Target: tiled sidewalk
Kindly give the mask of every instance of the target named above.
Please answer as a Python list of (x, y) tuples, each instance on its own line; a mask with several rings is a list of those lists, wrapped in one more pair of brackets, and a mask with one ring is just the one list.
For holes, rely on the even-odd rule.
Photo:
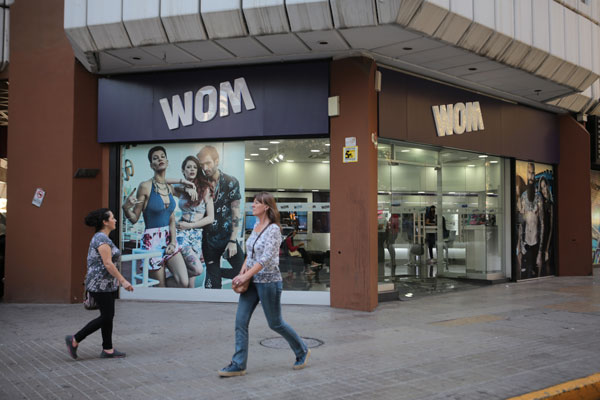
[(216, 370), (228, 364), (233, 351), (235, 304), (194, 303), (118, 302), (114, 336), (115, 346), (129, 355), (121, 360), (99, 359), (101, 338), (98, 332), (81, 344), (79, 361), (70, 360), (64, 345), (64, 335), (73, 333), (98, 312), (84, 310), (81, 305), (44, 305), (0, 304), (0, 399), (306, 399), (502, 399), (600, 372), (600, 278), (596, 277), (549, 278), (527, 283), (505, 284), (399, 302), (383, 303), (375, 312), (367, 313), (312, 306), (283, 306), (284, 318), (303, 336), (322, 340), (325, 344), (313, 349), (308, 368), (300, 371), (291, 370), (294, 359), (291, 350), (261, 347), (259, 340), (277, 336), (269, 330), (259, 306), (250, 326), (250, 354), (247, 376), (234, 378), (218, 378)]

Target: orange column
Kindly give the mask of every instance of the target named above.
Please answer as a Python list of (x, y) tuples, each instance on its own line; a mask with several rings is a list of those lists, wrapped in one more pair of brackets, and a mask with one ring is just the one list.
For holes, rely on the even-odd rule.
[[(331, 152), (330, 168), (331, 208), (331, 303), (333, 307), (367, 311), (372, 311), (378, 304), (377, 279), (377, 150), (372, 140), (372, 133), (377, 137), (377, 94), (375, 90), (375, 78), (376, 64), (369, 58), (349, 58), (331, 62), (330, 95), (340, 97), (340, 116), (330, 118)], [(343, 150), (345, 138), (355, 137), (358, 148), (358, 163), (343, 163)]]
[(557, 174), (558, 182), (558, 198), (557, 202), (558, 216), (557, 222), (558, 234), (558, 275), (563, 276), (592, 274), (591, 220), (590, 155), (590, 139), (589, 134), (585, 128), (568, 115), (560, 117), (559, 123), (560, 135), (560, 161)]
[[(63, 28), (63, 0), (30, 0), (15, 2), (11, 8), (10, 115), (8, 142), (9, 151), (6, 274), (5, 282), (6, 288), (5, 300), (13, 302), (68, 302), (80, 300), (88, 242), (93, 232), (82, 223), (87, 210), (103, 205), (101, 175), (92, 179), (73, 179), (77, 168), (102, 168), (102, 147), (96, 143), (97, 79), (77, 64)], [(31, 204), (36, 187), (45, 190), (46, 196), (40, 208)]]

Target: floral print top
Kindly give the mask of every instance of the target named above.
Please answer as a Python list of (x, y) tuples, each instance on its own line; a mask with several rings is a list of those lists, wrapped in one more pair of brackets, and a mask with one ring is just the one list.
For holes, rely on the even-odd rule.
[(115, 265), (119, 260), (121, 255), (120, 251), (106, 234), (98, 232), (92, 238), (88, 251), (87, 262), (87, 273), (85, 281), (86, 290), (90, 292), (115, 292), (118, 288), (118, 282), (116, 278), (111, 275), (105, 267), (98, 249), (101, 245), (106, 244), (110, 246), (112, 254), (112, 260)]
[(234, 228), (234, 222), (232, 219), (232, 212), (231, 203), (237, 200), (241, 200), (241, 194), (238, 180), (234, 177), (226, 174), (219, 170), (220, 174), (215, 189), (213, 198), (214, 206), (214, 222), (204, 227), (204, 242), (214, 249), (224, 249), (227, 245)]
[[(249, 269), (257, 263), (261, 264), (263, 268), (253, 277), (253, 283), (268, 283), (282, 281), (282, 279), (279, 268), (279, 249), (282, 241), (280, 227), (275, 224), (270, 224), (265, 229), (263, 233), (259, 236), (260, 232), (253, 230), (246, 242), (247, 255), (246, 264)], [(254, 227), (258, 226), (258, 221)]]

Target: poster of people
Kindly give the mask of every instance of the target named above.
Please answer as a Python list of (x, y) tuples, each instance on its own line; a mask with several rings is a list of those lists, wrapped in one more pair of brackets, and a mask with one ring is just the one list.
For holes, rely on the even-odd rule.
[(592, 217), (592, 254), (593, 264), (600, 264), (600, 171), (591, 170), (591, 203), (592, 211), (591, 209)]
[(515, 179), (516, 247), (515, 251), (516, 257), (516, 280), (527, 279), (551, 275), (555, 275), (554, 244), (555, 232), (554, 173), (552, 165), (517, 160), (515, 164)]
[(154, 288), (171, 288), (209, 292), (205, 289), (231, 288), (231, 280), (240, 270), (244, 260), (242, 223), (244, 206), (244, 142), (227, 142), (223, 143), (191, 143), (123, 145), (121, 161), (121, 249), (123, 256), (122, 270), (125, 277), (131, 281), (137, 292), (150, 293), (160, 293)]

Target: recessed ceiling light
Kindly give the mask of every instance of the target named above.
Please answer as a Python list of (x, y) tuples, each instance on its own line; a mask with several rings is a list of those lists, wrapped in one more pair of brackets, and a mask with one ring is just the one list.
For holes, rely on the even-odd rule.
[(270, 141), (269, 143), (274, 144), (278, 144), (282, 142), (278, 141)]
[(259, 150), (264, 151), (268, 151), (269, 149), (264, 147), (260, 147)]
[(247, 161), (251, 160), (248, 158), (243, 159), (246, 161)]
[(330, 162), (328, 161), (323, 161), (321, 162), (327, 164)]
[(491, 160), (490, 162), (491, 164), (495, 164), (499, 162), (496, 160)]
[(325, 146), (330, 146), (330, 143), (326, 143)]
[(474, 167), (476, 166), (472, 164), (468, 164), (470, 165), (467, 165), (467, 167)]
[(488, 192), (487, 195), (494, 195), (495, 193)]
[(482, 158), (488, 158), (488, 156), (486, 155), (480, 155), (477, 157)]
[(276, 156), (273, 160), (273, 161), (277, 162), (281, 162), (280, 161)]
[(293, 163), (296, 161), (292, 160), (289, 160), (288, 158), (287, 162), (289, 163)]
[(277, 191), (282, 192), (286, 191), (284, 190), (286, 189), (277, 189)]
[(423, 194), (426, 192), (422, 191), (418, 191), (418, 194)]
[(317, 153), (321, 151), (317, 149), (316, 149), (311, 149), (310, 151), (314, 153)]
[(257, 153), (251, 153), (250, 156), (259, 156), (259, 154)]
[(279, 154), (278, 157), (281, 161), (284, 157), (283, 154)]
[(317, 192), (320, 190), (316, 189), (312, 189), (312, 192)]
[(449, 194), (455, 194), (455, 192), (449, 192)]
[(400, 151), (403, 153), (407, 153), (411, 151), (408, 149), (404, 149)]

